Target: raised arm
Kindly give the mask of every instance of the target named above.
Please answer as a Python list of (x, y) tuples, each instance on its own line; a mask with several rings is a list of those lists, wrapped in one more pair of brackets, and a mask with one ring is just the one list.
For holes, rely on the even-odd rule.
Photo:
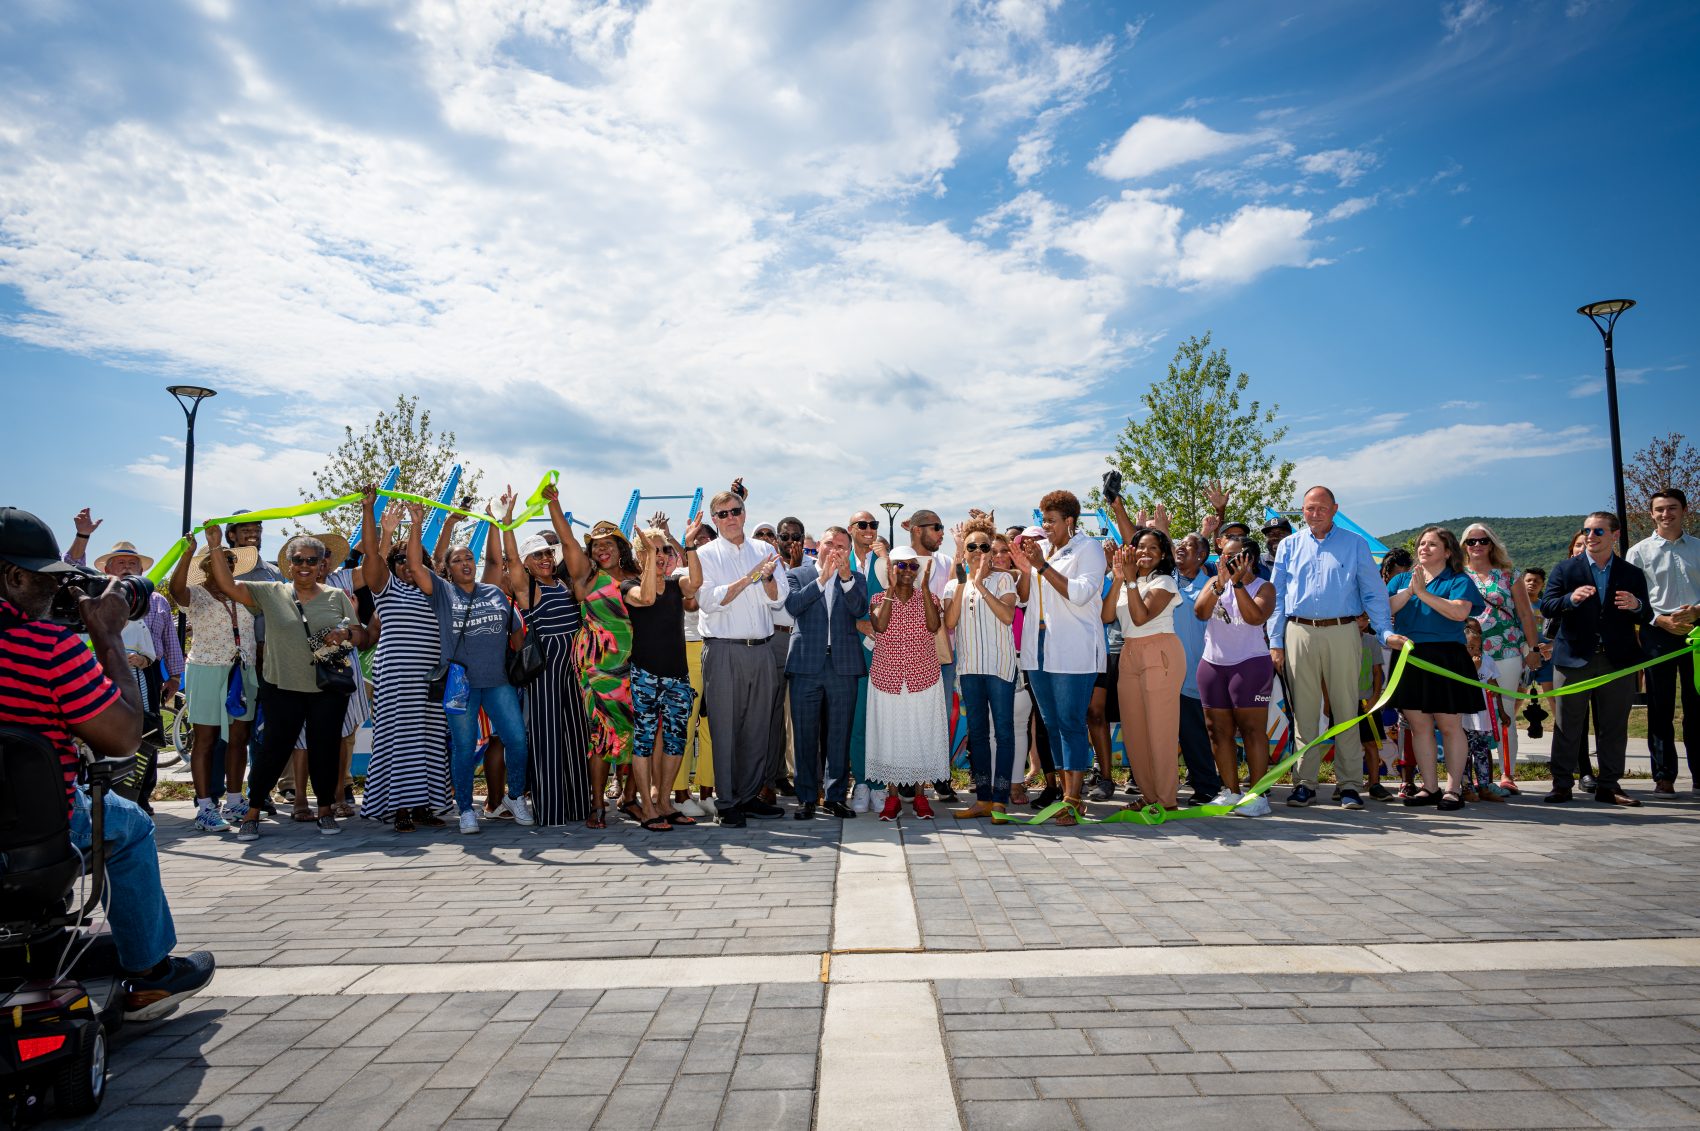
[(590, 562), (577, 540), (559, 503), (558, 491), (554, 485), (543, 487), (542, 495), (546, 502), (551, 525), (556, 534), (563, 553), (563, 563), (570, 578), (581, 578), (590, 571)]
[(657, 535), (653, 540), (640, 534), (637, 541), (637, 553), (640, 581), (638, 590), (626, 594), (627, 604), (641, 607), (653, 605), (660, 588), (660, 555), (657, 549), (666, 543)]
[(930, 587), (930, 578), (935, 563), (930, 560), (922, 579), (919, 594), (924, 603), (924, 610), (928, 632), (936, 634), (942, 625), (940, 604)]
[(208, 548), (208, 570), (214, 589), (224, 596), (252, 609), (257, 608), (257, 603), (247, 584), (235, 580), (222, 550), (222, 531), (218, 525), (210, 525), (205, 528)]
[(447, 512), (432, 552), (432, 570), (441, 571), (444, 567), (447, 555), (452, 546), (453, 529), (462, 521), (462, 516), (453, 512)]
[[(369, 484), (363, 489), (362, 509), (361, 570), (367, 588), (375, 597), (387, 588), (390, 573), (387, 565), (388, 539), (381, 537), (375, 515), (376, 486)], [(396, 511), (393, 506), (386, 509), (385, 520), (386, 526), (391, 520), (391, 512)]]
[(424, 516), (424, 506), (410, 501), (407, 505), (409, 531), (406, 545), (407, 557), (414, 583), (427, 597), (432, 594), (436, 581), (435, 575), (425, 561), (422, 545), (422, 531)]
[(172, 601), (179, 609), (187, 610), (190, 606), (190, 596), (188, 582), (189, 569), (196, 547), (195, 535), (191, 532), (184, 536), (188, 544), (178, 561), (169, 579), (168, 591)]

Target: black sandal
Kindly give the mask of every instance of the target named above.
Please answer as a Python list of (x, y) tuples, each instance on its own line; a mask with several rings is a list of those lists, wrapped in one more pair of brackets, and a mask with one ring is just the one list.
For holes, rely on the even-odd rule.
[(1437, 810), (1449, 812), (1459, 810), (1465, 807), (1465, 802), (1456, 794), (1450, 791), (1445, 791), (1436, 802)]
[(1417, 791), (1403, 798), (1403, 805), (1410, 807), (1423, 806), (1435, 804), (1439, 801), (1439, 795), (1425, 788)]
[(617, 806), (617, 810), (629, 818), (635, 821), (641, 822), (641, 808), (635, 800), (622, 803)]
[(640, 822), (641, 826), (646, 829), (653, 831), (671, 831), (672, 827), (665, 816), (658, 816)]
[(395, 814), (393, 825), (396, 832), (401, 833), (415, 832), (416, 827), (410, 810), (402, 809)]
[(675, 811), (661, 815), (661, 819), (666, 821), (675, 826), (692, 826), (698, 823), (695, 818), (685, 815), (678, 811)]

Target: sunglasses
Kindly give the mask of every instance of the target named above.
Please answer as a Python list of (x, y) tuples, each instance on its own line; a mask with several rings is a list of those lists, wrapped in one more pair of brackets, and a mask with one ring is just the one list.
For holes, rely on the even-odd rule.
[(919, 568), (917, 563), (909, 561), (898, 561), (891, 563), (894, 569), (900, 571), (915, 571)]
[(713, 516), (718, 519), (724, 519), (736, 516), (741, 516), (744, 512), (743, 508), (730, 508), (723, 510), (714, 511)]
[(313, 555), (292, 555), (289, 560), (296, 565), (317, 565), (323, 560), (321, 556)]
[(970, 542), (966, 544), (966, 549), (971, 552), (980, 551), (985, 551), (991, 549), (991, 544), (988, 542)]
[(1583, 528), (1581, 533), (1591, 536), (1605, 536), (1611, 533), (1607, 528), (1598, 527), (1592, 528)]
[(877, 521), (871, 520), (861, 520), (850, 523), (851, 527), (858, 530), (878, 530), (878, 525)]
[(942, 523), (913, 523), (912, 527), (916, 529), (926, 530), (930, 529), (935, 531), (942, 532), (944, 528)]
[(815, 548), (805, 548), (804, 553), (806, 557), (818, 557), (818, 550)]
[(1486, 537), (1472, 537), (1463, 540), (1463, 545), (1472, 547), (1490, 545), (1492, 540)]
[(789, 533), (782, 533), (777, 536), (778, 541), (784, 543), (792, 543), (804, 541), (804, 535)]

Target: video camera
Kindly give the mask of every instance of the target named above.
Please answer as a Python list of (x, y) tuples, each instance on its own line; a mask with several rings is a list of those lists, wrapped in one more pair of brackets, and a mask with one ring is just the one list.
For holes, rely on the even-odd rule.
[(134, 621), (146, 616), (154, 589), (153, 583), (144, 577), (135, 575), (117, 578), (92, 570), (81, 570), (61, 575), (64, 579), (52, 598), (47, 618), (79, 632), (86, 631), (79, 603), (81, 597), (99, 598), (116, 581), (117, 590), (127, 603), (127, 620)]

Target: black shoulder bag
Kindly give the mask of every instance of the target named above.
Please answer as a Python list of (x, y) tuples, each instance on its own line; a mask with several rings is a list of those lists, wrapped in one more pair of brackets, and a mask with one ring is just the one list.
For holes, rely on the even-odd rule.
[[(546, 658), (539, 640), (529, 625), (524, 625), (524, 633), (520, 648), (507, 650), (504, 660), (504, 669), (507, 680), (514, 687), (524, 687), (540, 677), (546, 666)], [(532, 591), (534, 608), (536, 591), (534, 583)]]
[[(357, 687), (355, 669), (346, 656), (336, 660), (312, 658), (317, 687), (320, 691), (346, 695), (352, 694)], [(291, 594), (308, 642), (310, 653), (312, 649), (312, 636), (303, 607), (298, 598)]]

